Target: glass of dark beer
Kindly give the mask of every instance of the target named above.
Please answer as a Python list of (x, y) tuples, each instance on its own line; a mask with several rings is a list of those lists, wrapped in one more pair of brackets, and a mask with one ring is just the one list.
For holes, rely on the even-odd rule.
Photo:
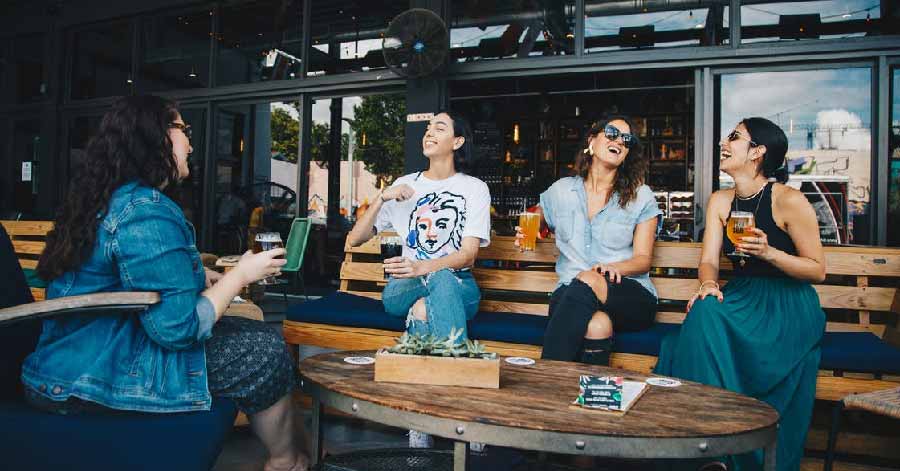
[[(385, 236), (381, 238), (381, 255), (384, 260), (395, 257), (398, 257), (402, 255), (402, 242), (400, 237), (396, 236)], [(386, 281), (388, 278), (388, 274), (385, 270), (384, 275)]]
[[(283, 243), (280, 234), (275, 232), (261, 232), (256, 235), (252, 248), (253, 253), (257, 253), (283, 247)], [(265, 285), (276, 284), (276, 277), (266, 277), (258, 282), (258, 284)]]

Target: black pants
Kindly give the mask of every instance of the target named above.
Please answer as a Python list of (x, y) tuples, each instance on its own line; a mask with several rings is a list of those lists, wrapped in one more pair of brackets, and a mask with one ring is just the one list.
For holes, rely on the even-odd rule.
[(631, 279), (623, 278), (621, 283), (608, 283), (607, 298), (606, 303), (601, 303), (589, 285), (575, 278), (570, 284), (561, 286), (552, 294), (549, 306), (550, 319), (545, 332), (542, 359), (574, 361), (578, 358), (589, 322), (596, 311), (603, 311), (608, 315), (612, 322), (614, 332), (639, 331), (650, 327), (654, 321), (657, 307), (657, 299), (639, 283)]

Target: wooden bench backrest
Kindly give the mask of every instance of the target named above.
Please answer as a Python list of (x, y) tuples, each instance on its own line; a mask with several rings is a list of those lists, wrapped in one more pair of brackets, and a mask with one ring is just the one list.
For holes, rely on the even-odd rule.
[[(898, 281), (900, 277), (900, 249), (880, 247), (841, 247), (825, 248), (828, 278), (823, 283), (815, 285), (823, 308), (835, 313), (830, 316), (839, 322), (829, 322), (828, 331), (870, 331), (880, 336), (884, 335), (885, 325), (871, 323), (871, 312), (898, 312)], [(521, 252), (514, 246), (512, 237), (495, 237), (490, 246), (479, 251), (479, 265), (473, 272), (483, 293), (482, 311), (527, 313), (537, 315), (547, 315), (549, 293), (555, 289), (557, 277), (553, 269), (558, 253), (552, 240), (540, 240), (534, 252)], [(695, 269), (700, 263), (701, 243), (657, 242), (654, 251), (651, 276), (661, 301), (657, 322), (680, 323), (684, 318), (684, 304), (698, 288)], [(384, 282), (378, 237), (361, 246), (347, 249), (341, 272), (341, 290), (378, 299)], [(723, 281), (731, 274), (731, 262), (723, 258), (720, 264)], [(853, 322), (846, 322), (847, 311), (853, 311)]]
[[(10, 237), (18, 260), (23, 269), (35, 269), (39, 258), (45, 247), (46, 235), (53, 227), (53, 221), (16, 221), (2, 220), (0, 222)], [(36, 300), (44, 300), (44, 289), (32, 288), (32, 294)]]

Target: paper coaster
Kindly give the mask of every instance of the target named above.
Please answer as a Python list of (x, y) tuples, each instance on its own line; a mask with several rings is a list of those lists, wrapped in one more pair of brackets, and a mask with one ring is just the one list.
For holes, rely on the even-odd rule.
[(375, 363), (375, 359), (373, 357), (363, 356), (352, 356), (346, 357), (344, 359), (345, 362), (356, 365), (366, 365)]
[(523, 357), (509, 357), (505, 359), (507, 363), (520, 366), (527, 366), (534, 365), (535, 363), (534, 359)]
[(682, 385), (681, 381), (674, 379), (670, 378), (658, 377), (652, 377), (645, 380), (646, 383), (654, 386), (669, 387), (678, 387)]

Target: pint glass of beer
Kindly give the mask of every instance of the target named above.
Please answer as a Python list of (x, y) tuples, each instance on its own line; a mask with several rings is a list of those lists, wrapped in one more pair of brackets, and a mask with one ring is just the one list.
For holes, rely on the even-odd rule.
[[(400, 237), (396, 236), (385, 236), (381, 238), (381, 255), (383, 260), (386, 260), (390, 258), (398, 257), (402, 255), (402, 242)], [(385, 270), (384, 275), (386, 281), (388, 278), (388, 274)]]
[(520, 243), (521, 250), (526, 251), (532, 251), (536, 249), (536, 241), (540, 226), (540, 221), (541, 217), (539, 213), (522, 212), (519, 217), (519, 225), (524, 236)]
[[(256, 235), (252, 248), (252, 252), (257, 253), (283, 247), (283, 243), (280, 234), (276, 232), (261, 232)], [(267, 277), (257, 283), (263, 285), (276, 284), (276, 277)]]
[[(729, 240), (736, 246), (742, 242), (742, 238), (753, 235), (752, 229), (755, 225), (753, 213), (744, 211), (732, 211), (726, 225), (726, 234)], [(746, 253), (738, 252), (736, 248), (733, 252), (727, 255), (742, 257), (750, 257)]]

